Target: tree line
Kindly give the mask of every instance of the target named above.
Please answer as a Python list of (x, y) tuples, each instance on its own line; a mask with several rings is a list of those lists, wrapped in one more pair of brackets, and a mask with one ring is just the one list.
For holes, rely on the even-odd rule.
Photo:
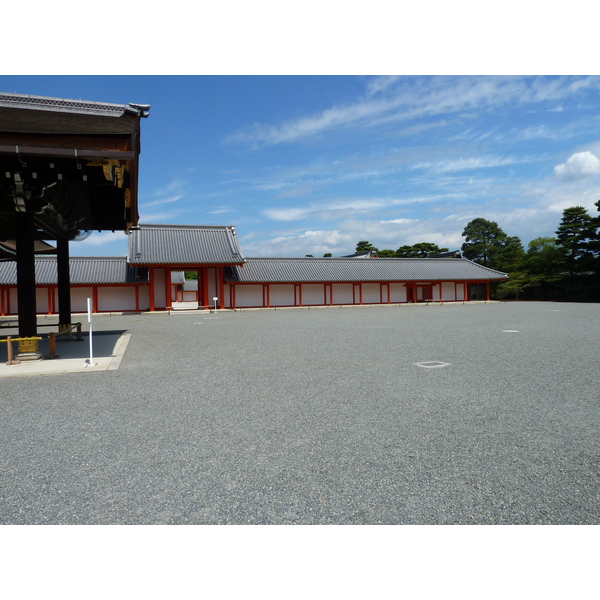
[[(460, 250), (464, 257), (486, 267), (508, 273), (508, 281), (492, 285), (492, 297), (500, 299), (556, 300), (571, 301), (600, 301), (600, 216), (591, 216), (584, 207), (575, 206), (564, 210), (554, 237), (540, 237), (530, 241), (526, 250), (519, 237), (507, 235), (496, 222), (480, 218), (473, 219), (465, 227), (461, 235), (466, 239)], [(357, 242), (356, 252), (376, 251), (378, 257), (402, 258), (423, 257), (441, 254), (449, 250), (427, 242), (402, 246), (395, 250), (388, 249), (380, 250), (365, 240)], [(600, 212), (600, 200), (594, 204)]]

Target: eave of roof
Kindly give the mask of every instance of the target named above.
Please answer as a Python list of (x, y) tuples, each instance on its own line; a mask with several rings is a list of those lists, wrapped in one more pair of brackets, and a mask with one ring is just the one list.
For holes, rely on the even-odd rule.
[(31, 95), (1, 92), (0, 97), (0, 107), (24, 109), (77, 114), (87, 114), (99, 116), (118, 117), (127, 114), (146, 118), (151, 105), (131, 104), (126, 105), (93, 101), (87, 101)]

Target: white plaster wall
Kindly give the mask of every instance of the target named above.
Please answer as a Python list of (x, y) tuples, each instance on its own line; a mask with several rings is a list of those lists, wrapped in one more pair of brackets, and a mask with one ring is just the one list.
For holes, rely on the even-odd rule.
[(270, 305), (273, 307), (276, 306), (294, 306), (294, 284), (271, 284), (269, 288)]
[(453, 301), (456, 299), (455, 292), (455, 282), (442, 282), (442, 293), (443, 291), (442, 299), (445, 301)]
[(381, 303), (380, 283), (366, 283), (362, 285), (362, 297), (363, 303), (368, 304), (376, 304)]
[(71, 312), (87, 312), (87, 298), (93, 298), (93, 287), (71, 287)]
[(390, 301), (394, 303), (406, 302), (407, 298), (406, 291), (406, 287), (404, 283), (390, 283)]
[(39, 314), (46, 314), (48, 311), (48, 289), (45, 287), (36, 287), (36, 312)]
[(136, 307), (135, 302), (135, 289), (132, 287), (100, 287), (98, 290), (98, 312), (109, 312), (134, 311)]
[[(8, 297), (9, 295), (10, 312), (13, 314), (18, 314), (17, 288), (12, 288), (9, 291)], [(7, 309), (8, 311), (8, 306)]]
[(324, 284), (302, 284), (302, 305), (324, 305)]
[(333, 304), (351, 304), (354, 302), (353, 297), (353, 284), (333, 284), (332, 287)]
[(456, 300), (460, 301), (464, 300), (464, 284), (460, 283), (461, 284), (455, 284), (456, 294)]
[(239, 285), (235, 287), (235, 301), (236, 307), (259, 307), (263, 306), (263, 287), (261, 283), (256, 285)]

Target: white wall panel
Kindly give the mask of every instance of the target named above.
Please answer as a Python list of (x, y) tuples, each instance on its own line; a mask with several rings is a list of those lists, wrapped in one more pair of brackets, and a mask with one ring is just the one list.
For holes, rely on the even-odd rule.
[(111, 312), (134, 311), (136, 307), (135, 302), (135, 289), (132, 287), (98, 287), (98, 312)]
[(306, 306), (309, 305), (324, 305), (324, 284), (302, 284), (302, 304)]
[(351, 304), (354, 302), (353, 297), (353, 284), (333, 284), (332, 286), (333, 304)]
[(406, 288), (405, 284), (401, 283), (390, 283), (390, 301), (394, 303), (407, 302)]
[(280, 306), (294, 306), (294, 284), (271, 284), (269, 288), (270, 305), (273, 307)]
[(263, 287), (261, 283), (257, 285), (239, 285), (235, 286), (235, 301), (236, 307), (252, 307), (263, 306)]
[(72, 286), (71, 291), (71, 312), (87, 312), (87, 298), (93, 298), (93, 287), (79, 287), (73, 288)]
[(48, 287), (36, 287), (36, 312), (39, 314), (46, 314), (48, 311)]
[(381, 303), (380, 283), (364, 283), (362, 286), (362, 300), (364, 304), (376, 304)]
[(443, 282), (442, 284), (443, 294), (442, 299), (445, 301), (453, 301), (456, 299), (455, 292), (455, 286), (454, 282)]

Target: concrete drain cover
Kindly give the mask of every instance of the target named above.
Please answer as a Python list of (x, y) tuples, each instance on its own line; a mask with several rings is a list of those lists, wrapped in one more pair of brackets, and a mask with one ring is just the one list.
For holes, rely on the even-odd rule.
[(413, 363), (417, 366), (427, 368), (433, 368), (449, 366), (449, 363), (440, 362), (436, 361), (429, 361), (427, 362)]

